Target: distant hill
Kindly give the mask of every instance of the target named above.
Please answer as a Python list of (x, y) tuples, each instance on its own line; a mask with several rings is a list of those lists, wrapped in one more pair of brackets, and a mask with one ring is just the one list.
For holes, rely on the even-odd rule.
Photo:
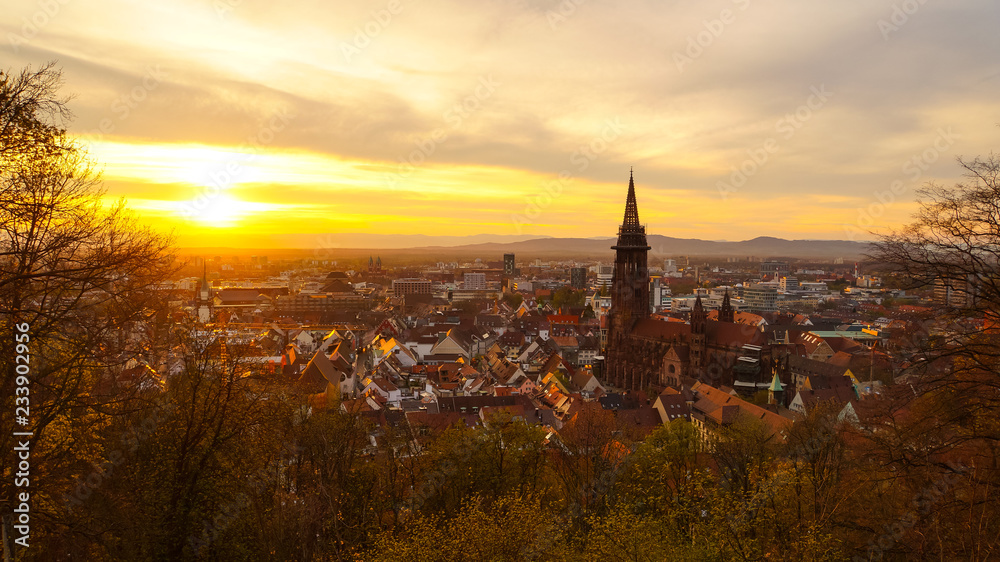
[[(734, 242), (676, 238), (659, 235), (647, 236), (651, 255), (666, 256), (689, 255), (710, 257), (733, 256), (808, 258), (831, 259), (841, 257), (847, 260), (854, 260), (861, 257), (869, 248), (869, 243), (837, 240), (788, 240), (771, 237), (758, 237), (750, 240)], [(415, 251), (440, 252), (445, 251), (465, 253), (492, 254), (511, 252), (542, 257), (589, 255), (593, 256), (610, 254), (615, 239), (545, 238), (517, 242), (470, 244), (446, 248), (442, 247), (411, 248)]]
[[(498, 261), (504, 253), (516, 253), (519, 260), (532, 259), (589, 258), (607, 260), (613, 253), (614, 238), (538, 238), (480, 235), (466, 237), (423, 235), (312, 235), (287, 235), (288, 246), (266, 249), (265, 243), (259, 248), (182, 248), (182, 255), (241, 255), (262, 254), (277, 257), (321, 257), (333, 259), (366, 259), (371, 254), (389, 257), (416, 259), (424, 258), (449, 259), (479, 258)], [(846, 261), (856, 261), (869, 249), (870, 243), (835, 240), (789, 240), (771, 237), (760, 237), (743, 241), (715, 241), (676, 238), (658, 235), (648, 235), (651, 256), (659, 257), (682, 256), (720, 257), (792, 258), (826, 260), (842, 258)]]

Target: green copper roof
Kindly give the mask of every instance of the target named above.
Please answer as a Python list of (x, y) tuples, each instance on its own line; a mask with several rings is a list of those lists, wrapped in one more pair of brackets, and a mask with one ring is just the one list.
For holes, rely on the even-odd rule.
[(783, 392), (783, 386), (776, 372), (772, 380), (769, 390), (775, 392)]

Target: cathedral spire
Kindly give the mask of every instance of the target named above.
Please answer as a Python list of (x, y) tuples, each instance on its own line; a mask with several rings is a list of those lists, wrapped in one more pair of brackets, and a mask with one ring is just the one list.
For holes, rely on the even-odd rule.
[(632, 170), (630, 168), (630, 178), (624, 217), (622, 227), (636, 227), (640, 226), (637, 208), (634, 183)]
[(619, 228), (619, 235), (617, 243), (612, 249), (629, 248), (649, 250), (646, 237), (645, 228), (639, 221), (636, 199), (633, 174), (630, 169), (630, 176), (623, 222)]

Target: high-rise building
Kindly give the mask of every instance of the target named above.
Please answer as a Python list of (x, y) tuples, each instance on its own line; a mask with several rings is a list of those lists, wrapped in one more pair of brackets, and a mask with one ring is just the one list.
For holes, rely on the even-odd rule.
[(597, 281), (599, 286), (603, 288), (611, 286), (614, 272), (614, 266), (610, 265), (597, 265)]
[(757, 314), (772, 312), (777, 311), (777, 290), (775, 287), (761, 284), (752, 284), (744, 289), (743, 296), (747, 306), (750, 312)]
[(575, 267), (571, 269), (571, 284), (574, 289), (584, 289), (586, 286), (586, 279), (587, 269), (582, 267)]
[(515, 254), (511, 253), (505, 253), (503, 257), (504, 265), (504, 275), (507, 277), (511, 277), (515, 275)]
[(976, 289), (974, 276), (970, 276), (964, 280), (960, 278), (954, 279), (946, 279), (940, 278), (935, 281), (934, 286), (934, 299), (936, 303), (948, 307), (960, 308), (974, 306), (976, 301)]

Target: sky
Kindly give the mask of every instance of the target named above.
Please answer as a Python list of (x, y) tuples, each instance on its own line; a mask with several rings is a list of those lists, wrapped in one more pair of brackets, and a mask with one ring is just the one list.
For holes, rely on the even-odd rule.
[(0, 66), (14, 70), (54, 60), (61, 66), (75, 119), (68, 125), (102, 170), (108, 200), (122, 198), (153, 228), (174, 233), (178, 246), (337, 247), (343, 233), (461, 235), (492, 234), (504, 241), (537, 237), (613, 237), (621, 221), (630, 170), (634, 173), (640, 217), (649, 233), (686, 238), (741, 240), (757, 237), (863, 240), (911, 221), (920, 187), (931, 181), (950, 186), (963, 179), (957, 157), (974, 158), (1000, 148), (1000, 4), (994, 0), (708, 0), (703, 2), (571, 0), (396, 0), (356, 1), (172, 0), (164, 2), (40, 0), (8, 3), (0, 13)]

